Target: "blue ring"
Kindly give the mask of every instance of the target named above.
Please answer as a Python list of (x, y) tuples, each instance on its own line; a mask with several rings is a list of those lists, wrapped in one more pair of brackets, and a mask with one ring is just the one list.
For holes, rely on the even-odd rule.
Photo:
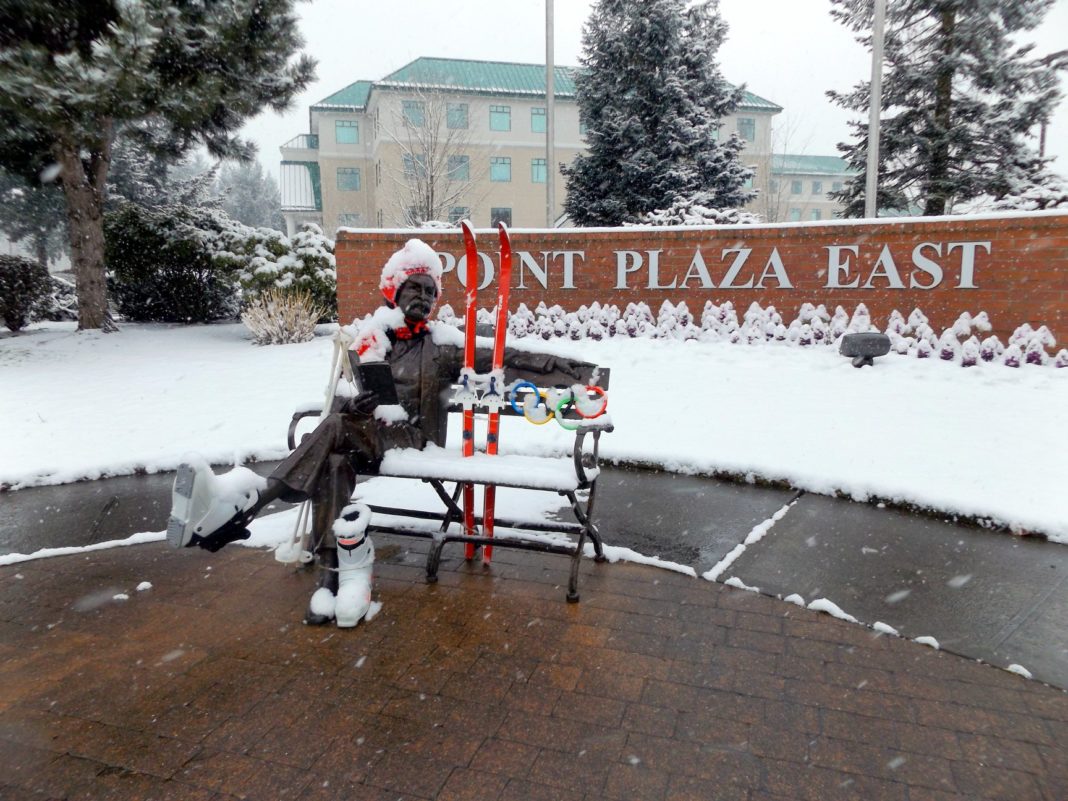
[(514, 411), (519, 415), (524, 415), (524, 410), (517, 405), (516, 399), (518, 390), (523, 387), (529, 387), (537, 396), (539, 392), (539, 388), (533, 383), (525, 380), (516, 383), (511, 389), (510, 394), (509, 401)]

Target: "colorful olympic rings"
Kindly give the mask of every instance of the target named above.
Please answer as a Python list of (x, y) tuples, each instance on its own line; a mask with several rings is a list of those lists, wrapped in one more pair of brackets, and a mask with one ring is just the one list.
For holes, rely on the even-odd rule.
[[(566, 430), (575, 430), (579, 427), (577, 423), (573, 425), (565, 423), (564, 410), (569, 404), (581, 418), (590, 419), (598, 417), (605, 413), (608, 401), (604, 388), (594, 385), (585, 386), (585, 391), (594, 393), (603, 401), (595, 412), (589, 413), (588, 398), (581, 399), (574, 390), (563, 391), (557, 400), (556, 393), (561, 390), (542, 390), (530, 381), (519, 381), (509, 389), (509, 403), (516, 414), (521, 414), (527, 421), (537, 425), (543, 425), (553, 418)], [(545, 416), (541, 418), (530, 415), (539, 404), (545, 405)], [(525, 398), (521, 408), (518, 402), (519, 392), (524, 387), (532, 392)], [(587, 406), (585, 411), (580, 403)]]

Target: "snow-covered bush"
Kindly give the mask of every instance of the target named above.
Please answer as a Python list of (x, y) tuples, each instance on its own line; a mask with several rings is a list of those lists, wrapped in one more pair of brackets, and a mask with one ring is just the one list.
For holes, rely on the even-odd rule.
[(291, 239), (272, 229), (245, 226), (223, 215), (215, 214), (202, 232), (202, 239), (212, 251), (217, 264), (236, 271), (239, 279), (244, 303), (248, 304), (268, 289), (301, 290), (309, 294), (317, 308), (323, 310), (321, 322), (336, 320), (336, 265), (333, 241), (327, 238), (319, 227), (306, 222)]
[(33, 312), (33, 320), (66, 321), (73, 321), (78, 319), (78, 305), (75, 281), (53, 274), (50, 277), (50, 288), (47, 298), (43, 299), (35, 308)]
[(0, 257), (0, 319), (7, 328), (14, 332), (21, 330), (32, 318), (34, 312), (49, 296), (51, 284), (47, 268), (36, 262), (19, 256), (4, 255)]
[[(645, 225), (666, 226), (680, 225), (697, 226), (748, 224), (758, 224), (762, 221), (758, 215), (736, 208), (715, 208), (715, 200), (712, 192), (699, 192), (690, 196), (676, 198), (669, 207), (653, 211), (640, 215), (637, 224)], [(633, 225), (625, 222), (624, 226)]]
[(324, 310), (316, 304), (311, 292), (303, 289), (295, 290), (273, 287), (261, 292), (249, 302), (241, 316), (241, 320), (253, 335), (255, 343), (259, 345), (296, 343), (309, 341), (313, 338), (317, 321), (323, 317)]
[(995, 210), (1007, 210), (1034, 211), (1061, 208), (1068, 208), (1068, 182), (1056, 175), (1046, 172), (1040, 178), (1040, 183), (1024, 187), (999, 199), (994, 205)]

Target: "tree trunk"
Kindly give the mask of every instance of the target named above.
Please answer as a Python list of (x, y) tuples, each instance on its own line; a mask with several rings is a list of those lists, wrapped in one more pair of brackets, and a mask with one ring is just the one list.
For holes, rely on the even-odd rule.
[(48, 231), (37, 231), (33, 237), (33, 243), (35, 254), (38, 264), (48, 270), (48, 250), (47, 246), (48, 240)]
[(954, 69), (949, 60), (954, 54), (953, 34), (955, 29), (955, 12), (951, 10), (942, 11), (940, 27), (941, 56), (943, 60), (936, 77), (934, 114), (935, 128), (927, 185), (928, 189), (923, 216), (935, 216), (945, 214), (949, 197), (952, 193), (949, 183), (950, 154), (948, 137), (952, 121), (952, 90)]
[(110, 122), (104, 134), (91, 151), (88, 165), (82, 161), (79, 144), (65, 139), (56, 144), (55, 153), (61, 169), (61, 179), (66, 201), (71, 257), (78, 301), (78, 330), (101, 329), (108, 333), (117, 330), (108, 310), (104, 258), (103, 213), (106, 177), (110, 159)]

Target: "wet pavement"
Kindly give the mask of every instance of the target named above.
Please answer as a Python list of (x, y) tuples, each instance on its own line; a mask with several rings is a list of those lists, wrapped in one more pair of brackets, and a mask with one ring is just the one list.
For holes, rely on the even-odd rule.
[[(753, 544), (719, 577), (721, 581), (733, 576), (767, 594), (783, 597), (797, 593), (807, 602), (825, 597), (865, 624), (886, 623), (906, 637), (933, 636), (944, 649), (1003, 667), (1021, 664), (1038, 679), (1068, 689), (1068, 560), (1065, 546), (900, 511), (793, 491), (669, 473), (606, 467), (599, 482), (596, 516), (606, 542), (695, 568), (699, 575), (716, 565), (758, 525), (797, 499), (763, 539)], [(162, 529), (169, 510), (170, 474), (123, 477), (0, 494), (0, 554), (120, 539), (137, 532)], [(264, 475), (273, 468), (273, 462), (249, 466)]]
[(438, 584), (424, 584), (422, 542), (382, 537), (376, 569), (377, 618), (349, 631), (298, 623), (315, 582), (311, 572), (278, 565), (269, 552), (231, 546), (217, 555), (155, 543), (0, 566), (0, 798), (22, 801), (230, 801), (234, 799), (320, 801), (633, 801), (1062, 801), (1068, 794), (1068, 694), (1002, 670), (866, 629), (761, 595), (642, 565), (582, 563), (580, 604), (565, 603), (566, 558), (498, 549), (491, 570), (465, 563), (458, 545), (446, 551)]

